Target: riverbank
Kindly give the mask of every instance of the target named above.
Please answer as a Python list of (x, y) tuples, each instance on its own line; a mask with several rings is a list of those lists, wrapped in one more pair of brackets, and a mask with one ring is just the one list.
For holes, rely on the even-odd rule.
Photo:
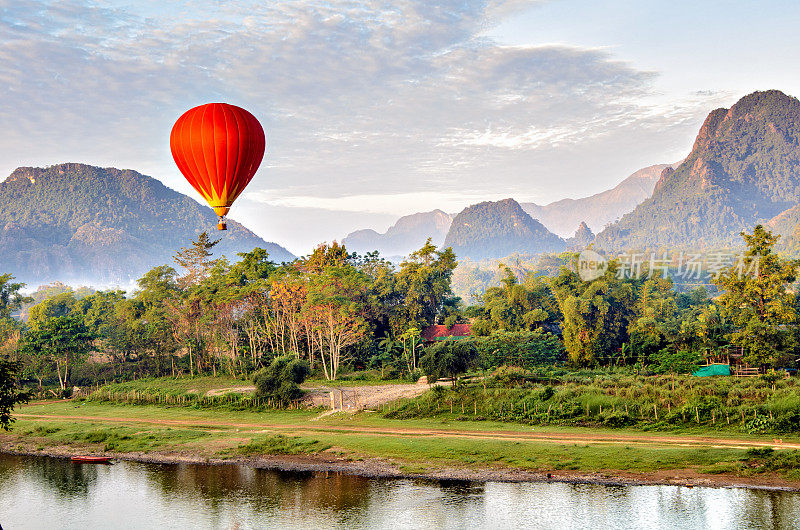
[(0, 448), (7, 453), (59, 456), (99, 452), (119, 459), (164, 463), (237, 464), (260, 468), (343, 473), (372, 477), (514, 482), (535, 481), (579, 482), (624, 485), (659, 484), (800, 490), (800, 481), (794, 469), (776, 470), (764, 467), (774, 456), (796, 455), (800, 440), (795, 437), (776, 441), (767, 437), (718, 433), (646, 433), (624, 430), (531, 426), (502, 423), (455, 421), (448, 419), (391, 420), (369, 413), (321, 415), (315, 411), (254, 412), (68, 402), (27, 405), (18, 413), (14, 431), (0, 435)]
[[(192, 455), (168, 453), (122, 453), (106, 452), (102, 454), (118, 460), (170, 465), (181, 464), (212, 465), (242, 465), (250, 468), (294, 472), (339, 473), (370, 478), (484, 482), (553, 482), (575, 484), (596, 484), (612, 486), (667, 485), (686, 487), (719, 487), (785, 491), (800, 491), (800, 483), (786, 480), (778, 476), (741, 477), (725, 475), (712, 475), (702, 474), (690, 469), (661, 471), (649, 474), (608, 470), (601, 472), (567, 472), (555, 470), (535, 472), (511, 468), (488, 468), (480, 469), (457, 467), (445, 467), (414, 473), (400, 471), (397, 462), (376, 458), (353, 460), (346, 458), (333, 458), (323, 455), (264, 455), (251, 457), (213, 458)], [(20, 448), (18, 444), (1, 442), (0, 452), (15, 455), (68, 458), (75, 454), (73, 447), (55, 448), (43, 451)]]

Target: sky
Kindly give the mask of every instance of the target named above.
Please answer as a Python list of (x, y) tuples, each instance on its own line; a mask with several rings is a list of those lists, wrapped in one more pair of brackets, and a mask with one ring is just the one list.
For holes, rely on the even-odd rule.
[(262, 122), (268, 139), (263, 165), (229, 214), (267, 240), (277, 242), (300, 256), (322, 241), (339, 240), (355, 229), (370, 228), (383, 231), (401, 215), (438, 208), (454, 213), (473, 203), (509, 197), (543, 204), (567, 197), (577, 198), (608, 189), (639, 168), (678, 160), (686, 155), (703, 120), (712, 109), (730, 105), (749, 92), (773, 88), (800, 95), (800, 31), (800, 2), (779, 1), (517, 0), (408, 0), (154, 1), (0, 0), (0, 177), (20, 166), (45, 166), (67, 161), (134, 169), (200, 201), (174, 165), (169, 149), (169, 130), (185, 109), (220, 100), (247, 108)]

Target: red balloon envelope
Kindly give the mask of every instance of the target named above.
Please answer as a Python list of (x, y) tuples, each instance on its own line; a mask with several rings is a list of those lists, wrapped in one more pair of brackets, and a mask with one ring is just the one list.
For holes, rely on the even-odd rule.
[(265, 137), (263, 129), (257, 119), (245, 109), (225, 103), (210, 103), (190, 109), (177, 120), (171, 131), (170, 144), (173, 157), (180, 171), (216, 212), (220, 219), (218, 230), (226, 229), (223, 219), (234, 201), (252, 179), (263, 158), (265, 147)]

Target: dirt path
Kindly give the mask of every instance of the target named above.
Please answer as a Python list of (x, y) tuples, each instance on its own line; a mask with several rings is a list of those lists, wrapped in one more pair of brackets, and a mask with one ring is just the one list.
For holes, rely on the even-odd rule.
[[(333, 391), (337, 410), (343, 409), (347, 410), (376, 409), (385, 404), (401, 398), (413, 398), (425, 392), (430, 387), (426, 384), (413, 383), (405, 384), (370, 385), (358, 386), (331, 386), (316, 383), (308, 385), (300, 385), (306, 393), (302, 401), (312, 407), (322, 406), (331, 407), (331, 395)], [(211, 389), (205, 392), (204, 396), (218, 396), (230, 393), (239, 393), (248, 394), (255, 391), (255, 387), (250, 385)]]
[(188, 420), (154, 419), (112, 416), (49, 415), (31, 414), (17, 414), (16, 417), (34, 420), (53, 420), (95, 422), (106, 422), (126, 424), (144, 424), (189, 427), (209, 427), (250, 429), (269, 432), (291, 433), (336, 432), (362, 434), (376, 436), (430, 436), (475, 439), (490, 439), (520, 442), (542, 442), (560, 444), (597, 444), (667, 446), (745, 449), (755, 447), (776, 447), (784, 449), (800, 449), (800, 443), (783, 443), (777, 444), (773, 442), (723, 438), (679, 436), (657, 436), (628, 433), (613, 434), (605, 433), (564, 433), (493, 431), (473, 431), (449, 429), (428, 429), (409, 427), (386, 427), (348, 426), (321, 424), (312, 425), (296, 424), (277, 424), (221, 421), (201, 418)]
[(385, 404), (403, 398), (412, 398), (422, 394), (430, 388), (428, 384), (411, 383), (407, 384), (373, 385), (343, 387), (319, 385), (301, 387), (306, 393), (303, 401), (314, 408), (318, 406), (331, 407), (331, 392), (333, 392), (336, 410), (353, 410), (370, 409), (374, 410)]

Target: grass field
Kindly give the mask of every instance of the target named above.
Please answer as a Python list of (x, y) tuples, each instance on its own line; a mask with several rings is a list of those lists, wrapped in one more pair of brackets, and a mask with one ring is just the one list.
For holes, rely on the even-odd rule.
[(284, 411), (258, 412), (109, 404), (76, 401), (28, 405), (19, 410), (13, 432), (0, 436), (6, 448), (47, 451), (57, 448), (79, 451), (124, 453), (128, 452), (191, 455), (207, 458), (225, 458), (266, 454), (330, 454), (356, 460), (377, 457), (388, 460), (404, 471), (417, 473), (450, 465), (472, 469), (493, 468), (545, 471), (607, 472), (649, 472), (690, 469), (701, 473), (747, 475), (779, 471), (787, 480), (800, 480), (800, 461), (796, 448), (800, 446), (800, 437), (784, 437), (785, 450), (769, 452), (774, 440), (763, 436), (706, 431), (701, 433), (644, 433), (628, 430), (525, 425), (485, 421), (473, 422), (441, 418), (387, 419), (373, 413), (321, 415), (313, 411)]

